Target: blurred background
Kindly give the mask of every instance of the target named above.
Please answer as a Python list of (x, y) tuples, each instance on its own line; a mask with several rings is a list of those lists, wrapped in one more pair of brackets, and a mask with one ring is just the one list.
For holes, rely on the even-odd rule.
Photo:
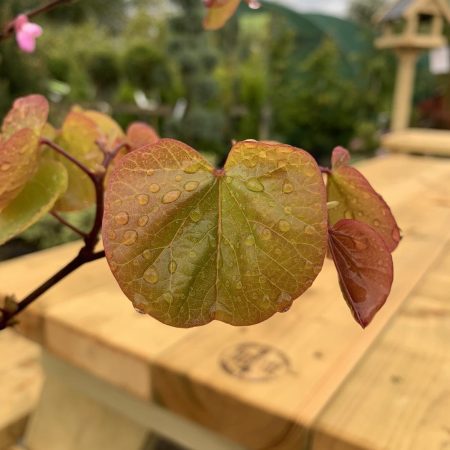
[[(337, 145), (347, 146), (357, 159), (371, 156), (377, 149), (381, 133), (387, 129), (395, 77), (396, 60), (392, 52), (375, 50), (373, 43), (376, 35), (372, 17), (384, 4), (385, 0), (282, 0), (262, 3), (262, 8), (254, 12), (243, 3), (238, 13), (225, 28), (217, 32), (202, 31), (203, 5), (199, 0), (91, 0), (75, 2), (71, 7), (58, 9), (37, 19), (45, 31), (33, 56), (20, 53), (13, 39), (0, 44), (0, 117), (8, 110), (14, 98), (31, 93), (42, 93), (52, 101), (52, 123), (58, 127), (71, 105), (76, 104), (111, 114), (125, 129), (131, 121), (141, 120), (153, 125), (163, 137), (175, 137), (221, 161), (229, 150), (232, 140), (255, 139), (280, 141), (309, 150), (322, 164), (327, 165), (331, 150)], [(413, 125), (443, 128), (450, 128), (450, 78), (449, 74), (433, 75), (429, 71), (428, 54), (424, 54), (419, 64), (415, 95)], [(27, 232), (19, 242), (41, 248), (56, 244), (74, 237), (49, 218)], [(36, 0), (2, 0), (0, 6), (0, 23), (5, 23), (17, 14), (37, 5)], [(72, 219), (80, 225), (89, 222), (89, 213)], [(9, 256), (8, 249), (3, 249), (2, 259)], [(15, 242), (15, 254), (20, 243)]]

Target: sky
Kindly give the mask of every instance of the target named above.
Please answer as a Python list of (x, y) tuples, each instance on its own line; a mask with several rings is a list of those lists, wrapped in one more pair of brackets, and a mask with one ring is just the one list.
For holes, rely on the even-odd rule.
[(350, 0), (269, 0), (276, 3), (284, 4), (288, 6), (299, 11), (310, 11), (319, 12), (327, 14), (339, 16), (343, 16), (346, 14)]

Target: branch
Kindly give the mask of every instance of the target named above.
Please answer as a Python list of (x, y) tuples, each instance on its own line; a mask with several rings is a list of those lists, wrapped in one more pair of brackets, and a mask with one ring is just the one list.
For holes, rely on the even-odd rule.
[[(42, 6), (29, 11), (24, 13), (28, 18), (32, 18), (39, 15), (50, 11), (56, 8), (65, 4), (73, 3), (73, 0), (54, 0)], [(0, 34), (0, 41), (8, 38), (14, 35), (14, 25), (15, 19), (6, 24), (3, 28), (3, 30)]]
[(70, 223), (60, 215), (54, 211), (52, 211), (49, 213), (63, 225), (67, 227), (84, 239), (87, 237), (87, 234)]
[(68, 153), (61, 147), (52, 141), (45, 138), (41, 138), (40, 143), (42, 145), (46, 145), (48, 146), (77, 166), (79, 168), (95, 183), (96, 177), (97, 175), (93, 172), (86, 166)]

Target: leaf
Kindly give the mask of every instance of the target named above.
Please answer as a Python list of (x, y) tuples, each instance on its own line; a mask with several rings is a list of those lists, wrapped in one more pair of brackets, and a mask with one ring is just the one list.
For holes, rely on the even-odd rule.
[(368, 225), (357, 221), (344, 219), (340, 221), (329, 230), (329, 249), (337, 269), (342, 293), (356, 320), (364, 328), (369, 325), (375, 315), (385, 303), (390, 292), (393, 280), (393, 266), (392, 257), (384, 241), (377, 232)]
[(327, 189), (328, 193), (328, 201), (336, 201), (340, 203), (337, 206), (329, 211), (329, 221), (332, 226), (342, 219), (353, 219), (368, 224), (378, 232), (384, 240), (388, 248), (392, 252), (397, 247), (401, 239), (400, 230), (392, 213), (389, 207), (382, 197), (376, 192), (365, 177), (356, 169), (348, 165), (350, 160), (350, 156), (347, 150), (341, 147), (337, 147), (333, 152), (332, 163), (332, 173), (328, 177)]
[(215, 319), (235, 325), (249, 325), (263, 321), (277, 312), (284, 312), (312, 283), (321, 269), (325, 255), (327, 243), (325, 190), (321, 174), (313, 158), (305, 152), (286, 145), (272, 145), (247, 141), (236, 144), (231, 151), (224, 170), (215, 170), (197, 152), (181, 142), (163, 138), (157, 143), (132, 152), (121, 159), (112, 174), (106, 192), (103, 237), (107, 258), (120, 287), (138, 310), (172, 326), (189, 327), (205, 324)]
[(239, 6), (241, 0), (209, 0), (207, 6), (207, 14), (203, 21), (203, 25), (206, 30), (216, 30), (222, 28), (230, 18), (234, 15), (236, 11)]
[(144, 123), (140, 122), (135, 122), (130, 125), (127, 131), (127, 143), (131, 146), (131, 150), (137, 149), (146, 145), (156, 143), (160, 138), (156, 131), (151, 127)]
[(34, 131), (37, 135), (41, 134), (43, 128), (47, 122), (49, 107), (47, 100), (42, 95), (31, 95), (26, 97), (20, 98), (15, 101), (12, 108), (3, 121), (2, 130), (2, 140), (4, 141), (11, 137), (15, 133), (21, 129), (28, 128)]
[(34, 175), (37, 166), (39, 137), (30, 129), (21, 129), (4, 142), (0, 142), (0, 211), (4, 209), (20, 192), (29, 179)]
[(97, 139), (101, 141), (105, 146), (106, 150), (112, 151), (116, 146), (125, 141), (125, 135), (121, 127), (110, 117), (106, 115), (96, 111), (90, 110), (80, 110), (81, 114), (90, 119), (94, 122), (97, 128), (98, 135)]
[[(90, 169), (94, 170), (101, 164), (103, 157), (101, 150), (97, 146), (96, 141), (99, 137), (98, 128), (94, 121), (88, 117), (82, 112), (74, 110), (68, 114), (62, 128), (57, 143), (71, 155)], [(59, 211), (75, 211), (84, 209), (95, 203), (95, 190), (90, 179), (84, 172), (71, 162), (61, 155), (56, 157), (67, 169), (69, 180), (68, 188), (65, 194), (58, 202), (55, 209)]]
[(20, 193), (4, 210), (0, 212), (0, 244), (2, 244), (25, 230), (38, 221), (48, 212), (52, 209), (59, 196), (66, 190), (68, 180), (66, 171), (63, 165), (56, 161), (48, 159), (42, 159), (37, 171), (33, 178), (28, 182)]

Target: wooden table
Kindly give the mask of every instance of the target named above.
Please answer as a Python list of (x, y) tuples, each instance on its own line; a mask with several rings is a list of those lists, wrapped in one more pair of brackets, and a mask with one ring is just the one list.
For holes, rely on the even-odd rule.
[[(354, 323), (338, 289), (335, 270), (329, 261), (313, 286), (290, 310), (254, 327), (235, 328), (219, 323), (192, 330), (172, 329), (135, 312), (117, 286), (103, 260), (86, 267), (52, 290), (24, 315), (21, 331), (45, 347), (44, 366), (47, 378), (39, 405), (28, 429), (26, 442), (31, 450), (136, 450), (144, 448), (152, 430), (188, 447), (199, 450), (232, 449), (303, 449), (326, 450), (387, 449), (450, 449), (450, 160), (392, 155), (365, 162), (360, 167), (392, 207), (405, 236), (395, 255), (395, 282), (388, 303), (369, 328), (363, 331)], [(0, 268), (0, 285), (21, 296), (53, 272), (75, 252), (76, 245), (72, 244), (3, 264)]]

